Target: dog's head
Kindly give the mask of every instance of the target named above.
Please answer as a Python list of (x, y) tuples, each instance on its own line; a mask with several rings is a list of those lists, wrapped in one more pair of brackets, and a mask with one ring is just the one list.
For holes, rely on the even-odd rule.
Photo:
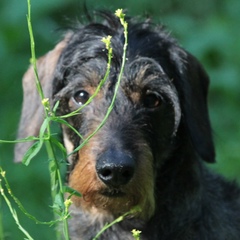
[[(171, 157), (178, 148), (186, 147), (202, 159), (208, 162), (214, 162), (214, 148), (212, 139), (207, 107), (207, 95), (209, 80), (204, 70), (195, 58), (177, 45), (175, 41), (159, 27), (153, 26), (148, 23), (134, 23), (134, 20), (129, 20), (128, 37), (128, 43), (126, 63), (112, 110), (105, 123), (76, 154), (70, 154), (75, 149), (97, 129), (105, 117), (114, 95), (122, 60), (124, 39), (123, 34), (123, 29), (117, 18), (105, 12), (105, 20), (104, 24), (94, 23), (80, 27), (67, 35), (63, 41), (58, 44), (56, 48), (38, 61), (38, 70), (46, 97), (50, 98), (53, 104), (59, 100), (58, 115), (64, 115), (76, 110), (86, 103), (95, 92), (105, 75), (108, 62), (108, 53), (101, 39), (109, 35), (112, 36), (111, 43), (113, 53), (110, 73), (108, 78), (92, 101), (76, 115), (66, 119), (81, 135), (82, 139), (67, 126), (62, 126), (64, 143), (70, 155), (69, 159), (71, 171), (69, 177), (69, 185), (83, 194), (82, 198), (74, 198), (75, 204), (89, 210), (98, 209), (117, 215), (130, 210), (134, 205), (139, 205), (142, 209), (141, 217), (147, 219), (154, 213), (155, 201), (154, 193), (156, 176), (161, 165)], [(31, 135), (38, 135), (38, 131), (43, 120), (43, 113), (39, 98), (35, 90), (33, 69), (29, 69), (23, 80), (24, 90), (24, 100), (19, 132), (19, 139)], [(16, 148), (16, 159), (20, 160), (28, 145), (18, 144)]]

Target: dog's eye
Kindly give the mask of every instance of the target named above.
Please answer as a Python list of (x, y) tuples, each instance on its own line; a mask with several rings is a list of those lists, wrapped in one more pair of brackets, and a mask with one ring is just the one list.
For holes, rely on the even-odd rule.
[(79, 90), (81, 91), (77, 91), (74, 95), (73, 98), (78, 105), (82, 105), (86, 103), (88, 101), (89, 97), (89, 93), (83, 90)]
[(143, 103), (144, 107), (149, 108), (155, 108), (159, 107), (162, 103), (162, 97), (156, 93), (152, 92), (149, 92), (147, 91), (143, 99)]

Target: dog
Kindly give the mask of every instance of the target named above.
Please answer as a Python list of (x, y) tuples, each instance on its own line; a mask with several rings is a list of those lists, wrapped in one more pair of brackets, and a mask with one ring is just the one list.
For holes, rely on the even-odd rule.
[[(140, 240), (240, 240), (240, 191), (236, 184), (225, 180), (209, 170), (205, 163), (215, 163), (215, 152), (207, 105), (209, 77), (197, 59), (181, 47), (173, 37), (161, 26), (155, 25), (148, 20), (141, 22), (134, 18), (128, 18), (128, 41), (126, 62), (112, 111), (103, 127), (77, 152), (70, 154), (84, 141), (66, 125), (62, 126), (63, 141), (69, 155), (69, 168), (68, 183), (70, 187), (81, 193), (82, 197), (73, 196), (69, 224), (71, 239), (79, 239), (88, 240), (93, 238), (105, 224), (130, 211), (137, 206), (142, 210), (133, 212), (118, 223), (106, 230), (99, 238), (104, 240), (133, 239), (131, 229), (141, 230)], [(38, 60), (39, 76), (45, 96), (49, 98), (53, 105), (59, 100), (57, 114), (64, 115), (76, 110), (85, 104), (94, 93), (105, 75), (108, 63), (108, 52), (101, 38), (111, 35), (112, 58), (110, 72), (106, 81), (94, 99), (77, 114), (67, 119), (68, 123), (74, 127), (85, 139), (101, 124), (112, 101), (122, 62), (124, 38), (123, 28), (116, 16), (108, 12), (98, 12), (104, 20), (94, 22), (71, 29), (54, 49)], [(24, 97), (18, 137), (23, 138), (30, 135), (37, 136), (43, 120), (43, 109), (38, 95), (35, 89), (33, 69), (29, 68), (23, 79)], [(22, 156), (31, 143), (18, 143), (15, 150), (16, 161), (21, 161)]]

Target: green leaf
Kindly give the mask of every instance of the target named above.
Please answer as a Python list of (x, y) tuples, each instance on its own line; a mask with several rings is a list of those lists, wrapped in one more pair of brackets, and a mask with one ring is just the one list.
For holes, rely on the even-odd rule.
[(53, 113), (56, 114), (57, 109), (59, 105), (60, 101), (57, 101), (53, 108)]
[(50, 118), (46, 118), (41, 126), (39, 133), (39, 136), (40, 140), (43, 139), (43, 138), (45, 134), (45, 132), (47, 128), (48, 127), (50, 122)]
[(82, 139), (83, 139), (83, 138), (79, 132), (71, 125), (66, 121), (60, 118), (57, 117), (53, 119), (54, 121), (67, 126), (71, 129)]
[(65, 158), (67, 155), (66, 149), (63, 144), (56, 139), (57, 138), (51, 137), (51, 139), (50, 139), (52, 143), (56, 145), (61, 151), (64, 155)]
[(63, 189), (63, 190), (65, 193), (69, 193), (71, 197), (72, 196), (74, 195), (75, 196), (82, 197), (81, 193), (72, 188), (68, 186), (64, 186)]
[(0, 143), (13, 143), (11, 144), (21, 143), (33, 141), (39, 140), (40, 139), (34, 136), (30, 136), (25, 138), (14, 140), (1, 140), (0, 138)]
[(58, 215), (62, 215), (62, 213), (64, 210), (65, 209), (64, 200), (61, 193), (57, 193), (55, 196), (53, 207), (54, 212), (58, 214)]
[(38, 141), (34, 143), (26, 152), (23, 157), (22, 162), (24, 165), (28, 166), (33, 157), (35, 157), (39, 151), (40, 151), (43, 144), (43, 141)]

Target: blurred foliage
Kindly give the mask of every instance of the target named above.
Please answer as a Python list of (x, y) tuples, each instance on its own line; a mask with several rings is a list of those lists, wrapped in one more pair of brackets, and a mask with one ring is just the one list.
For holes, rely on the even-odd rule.
[[(128, 15), (150, 16), (156, 22), (165, 24), (175, 37), (179, 39), (180, 44), (198, 58), (203, 64), (211, 77), (211, 82), (209, 98), (209, 107), (215, 139), (217, 152), (217, 163), (213, 168), (230, 178), (240, 178), (240, 159), (239, 155), (240, 139), (240, 109), (239, 105), (240, 99), (240, 14), (240, 0), (188, 0), (184, 1), (176, 0), (139, 0), (136, 5), (136, 0), (120, 1), (104, 0), (98, 1), (88, 0), (86, 3), (90, 11), (94, 9), (108, 9), (113, 11), (119, 8), (128, 9)], [(30, 52), (26, 18), (27, 8), (27, 1), (11, 0), (1, 0), (0, 5), (0, 62), (1, 66), (0, 75), (0, 139), (15, 139), (18, 121), (20, 116), (22, 97), (21, 79), (29, 64)], [(12, 162), (13, 156), (13, 145), (3, 144), (0, 147), (0, 164), (6, 170), (8, 179), (15, 193), (29, 210), (38, 217), (46, 220), (53, 217), (47, 207), (51, 204), (49, 184), (48, 164), (44, 153), (27, 168), (21, 165), (17, 165)], [(63, 29), (77, 19), (82, 19), (84, 2), (73, 0), (66, 1), (62, 0), (44, 0), (38, 1), (32, 0), (32, 20), (36, 43), (37, 56), (40, 56), (50, 50), (61, 37), (59, 29)], [(7, 208), (0, 202), (5, 239), (17, 240), (22, 238), (13, 221)], [(53, 230), (47, 227), (36, 225), (20, 214), (20, 219), (35, 239), (54, 239)]]

